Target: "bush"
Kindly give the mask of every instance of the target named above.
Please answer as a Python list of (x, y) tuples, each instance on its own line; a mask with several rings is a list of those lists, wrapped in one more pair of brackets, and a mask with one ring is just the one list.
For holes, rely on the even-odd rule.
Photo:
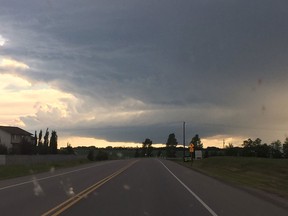
[(90, 149), (88, 154), (87, 157), (88, 160), (93, 161), (95, 160), (94, 155), (94, 150), (92, 149)]
[(96, 156), (95, 160), (97, 161), (108, 160), (108, 153), (104, 151), (100, 150), (99, 150)]

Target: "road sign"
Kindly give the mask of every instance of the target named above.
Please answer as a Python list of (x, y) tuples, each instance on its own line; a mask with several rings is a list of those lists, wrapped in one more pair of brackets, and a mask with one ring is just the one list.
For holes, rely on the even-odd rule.
[(201, 159), (203, 158), (202, 153), (202, 151), (200, 150), (196, 150), (195, 153), (195, 158), (196, 160)]
[(191, 143), (189, 146), (189, 150), (191, 154), (192, 153), (194, 152), (194, 144)]

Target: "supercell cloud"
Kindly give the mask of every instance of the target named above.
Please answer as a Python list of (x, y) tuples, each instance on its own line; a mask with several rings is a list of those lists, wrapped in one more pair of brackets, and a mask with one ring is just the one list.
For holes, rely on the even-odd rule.
[[(206, 138), (215, 136), (253, 138), (259, 137), (268, 142), (277, 139), (284, 139), (288, 130), (287, 94), (288, 90), (288, 60), (288, 16), (287, 12), (288, 2), (284, 0), (232, 0), (199, 0), (187, 1), (161, 0), (157, 1), (149, 0), (82, 0), (42, 0), (10, 1), (1, 0), (0, 16), (0, 73), (10, 73), (28, 80), (33, 85), (43, 83), (72, 96), (62, 98), (62, 107), (46, 104), (40, 106), (34, 114), (19, 117), (27, 128), (33, 131), (40, 127), (52, 127), (64, 133), (81, 136), (100, 138), (113, 141), (141, 142), (148, 136), (155, 142), (165, 143), (169, 133), (175, 132), (180, 140), (182, 122), (186, 120), (188, 137), (197, 133)], [(9, 68), (1, 66), (6, 58), (28, 68)]]

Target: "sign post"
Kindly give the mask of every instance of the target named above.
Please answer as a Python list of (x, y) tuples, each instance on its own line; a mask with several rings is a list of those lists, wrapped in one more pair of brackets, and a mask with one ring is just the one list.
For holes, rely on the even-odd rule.
[(191, 143), (189, 146), (189, 151), (191, 155), (191, 165), (193, 162), (193, 158), (194, 148), (194, 144)]
[(185, 162), (185, 122), (183, 122), (183, 162)]

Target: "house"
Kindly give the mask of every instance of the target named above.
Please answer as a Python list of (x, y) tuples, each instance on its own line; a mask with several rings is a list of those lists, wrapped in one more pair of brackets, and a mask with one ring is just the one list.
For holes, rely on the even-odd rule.
[(0, 126), (0, 144), (5, 145), (8, 149), (12, 149), (13, 148), (15, 150), (20, 149), (20, 144), (21, 144), (23, 139), (25, 138), (28, 142), (33, 142), (34, 138), (31, 133), (28, 132), (18, 127), (4, 126)]

